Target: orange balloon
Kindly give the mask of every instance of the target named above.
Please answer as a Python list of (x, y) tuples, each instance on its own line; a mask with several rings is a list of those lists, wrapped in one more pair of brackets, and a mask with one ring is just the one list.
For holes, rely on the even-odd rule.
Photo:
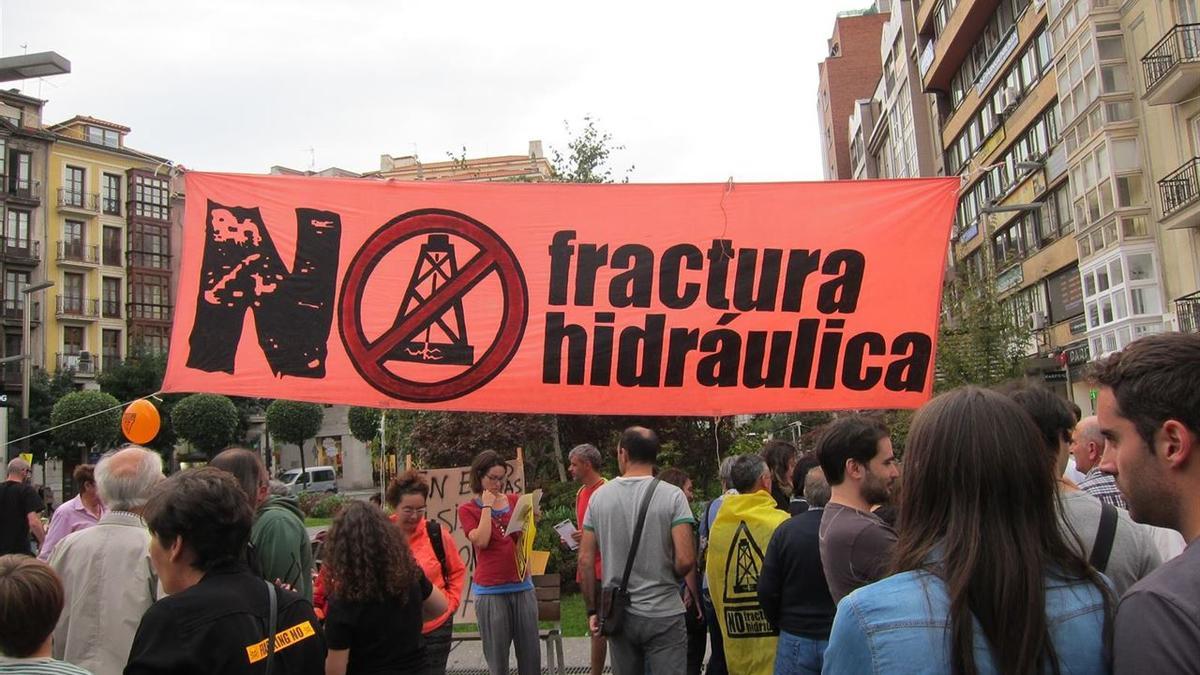
[(136, 444), (145, 444), (154, 439), (161, 427), (161, 418), (155, 406), (149, 401), (145, 399), (139, 399), (130, 404), (124, 411), (121, 424), (123, 433), (127, 439)]

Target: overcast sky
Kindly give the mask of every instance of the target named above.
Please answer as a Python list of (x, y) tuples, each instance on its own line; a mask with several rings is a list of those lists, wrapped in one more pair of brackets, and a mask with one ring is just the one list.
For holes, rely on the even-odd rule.
[(794, 0), (790, 2), (567, 2), (409, 2), (365, 0), (246, 0), (217, 2), (0, 0), (0, 50), (4, 56), (55, 50), (72, 62), (72, 74), (16, 83), (26, 94), (46, 99), (45, 120), (52, 124), (82, 113), (132, 127), (127, 144), (199, 170), (265, 173), (274, 163), (303, 169), (336, 166), (359, 172), (378, 169), (380, 154), (419, 155), (424, 162), (441, 161), (465, 147), (469, 157), (524, 153), (531, 138), (565, 150), (564, 119), (577, 128), (588, 113), (626, 149), (615, 157), (617, 169), (632, 165), (634, 182), (720, 182), (731, 176), (738, 180), (820, 180), (821, 166), (816, 108), (817, 72), (837, 11), (868, 6), (869, 0)]

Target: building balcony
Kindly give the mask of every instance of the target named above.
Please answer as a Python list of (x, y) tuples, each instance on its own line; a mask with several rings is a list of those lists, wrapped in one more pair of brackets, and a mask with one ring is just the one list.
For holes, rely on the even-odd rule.
[(60, 211), (67, 211), (91, 215), (99, 212), (99, 194), (59, 188), (57, 194), (57, 204)]
[(122, 318), (122, 313), (121, 302), (117, 300), (110, 300), (106, 299), (102, 303), (101, 309), (103, 318)]
[(99, 264), (99, 247), (95, 245), (86, 245), (80, 242), (59, 240), (57, 244), (57, 262), (65, 264), (72, 264), (88, 266), (95, 266)]
[[(932, 59), (927, 60), (929, 65), (921, 71), (923, 87), (927, 93), (934, 90), (949, 91), (950, 82), (975, 43), (975, 38), (985, 26), (995, 12), (999, 0), (959, 0), (948, 18), (945, 26), (937, 37)], [(930, 2), (932, 15), (932, 5), (937, 3)]]
[(1200, 84), (1200, 24), (1184, 24), (1175, 26), (1141, 59), (1146, 90), (1143, 98), (1148, 105), (1167, 105), (1180, 103), (1190, 98)]
[(1181, 229), (1200, 225), (1200, 158), (1193, 158), (1158, 182), (1159, 194), (1163, 226), (1169, 229)]
[(73, 354), (63, 353), (57, 353), (57, 366), (60, 371), (65, 371), (70, 370), (75, 372), (76, 376), (89, 377), (94, 377), (96, 373), (96, 365), (94, 357), (89, 351), (81, 351)]
[(11, 393), (14, 391), (19, 392), (23, 384), (22, 363), (9, 363), (0, 365), (0, 381), (5, 389)]
[(92, 321), (98, 318), (100, 314), (100, 300), (95, 298), (85, 298), (74, 296), (60, 296), (56, 297), (56, 316), (61, 319), (66, 319)]
[(1179, 331), (1187, 333), (1195, 333), (1200, 332), (1200, 290), (1175, 300), (1175, 306), (1178, 323)]
[(22, 179), (16, 177), (10, 176), (7, 181), (7, 194), (9, 199), (18, 201), (31, 206), (39, 206), (41, 202), (41, 181)]
[(35, 266), (41, 261), (40, 246), (40, 241), (35, 240), (0, 237), (0, 254), (10, 263), (23, 264)]
[[(0, 302), (0, 316), (6, 323), (19, 323), (23, 322), (24, 310), (23, 298), (8, 298)], [(31, 322), (35, 324), (40, 321), (40, 303), (36, 301), (32, 304), (31, 311)]]

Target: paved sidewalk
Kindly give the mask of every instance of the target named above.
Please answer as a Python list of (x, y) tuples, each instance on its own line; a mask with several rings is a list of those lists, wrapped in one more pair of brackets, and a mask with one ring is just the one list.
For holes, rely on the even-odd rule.
[[(481, 645), (478, 641), (456, 643), (450, 655), (447, 671), (449, 675), (489, 675), (483, 656)], [(573, 638), (563, 638), (563, 653), (566, 672), (572, 675), (590, 673), (590, 639), (585, 637), (575, 637)], [(546, 659), (544, 640), (542, 644), (542, 672), (550, 673)], [(510, 672), (516, 673), (516, 655), (510, 652)], [(605, 668), (606, 673), (611, 672), (611, 666)]]

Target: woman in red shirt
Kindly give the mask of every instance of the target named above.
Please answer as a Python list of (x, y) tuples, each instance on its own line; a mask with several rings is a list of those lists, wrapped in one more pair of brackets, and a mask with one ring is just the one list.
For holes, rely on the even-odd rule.
[[(391, 519), (398, 524), (405, 535), (414, 558), (434, 587), (442, 591), (448, 602), (447, 610), (441, 615), (424, 623), (422, 633), (424, 637), (430, 675), (444, 675), (451, 646), (454, 615), (460, 604), (466, 579), (466, 569), (450, 531), (443, 523), (427, 520), (426, 503), (429, 493), (429, 485), (418, 472), (408, 471), (394, 478), (389, 485), (386, 494), (387, 502), (393, 511)], [(430, 535), (430, 527), (436, 533), (440, 532), (441, 549), (444, 557), (439, 558)]]
[(519, 495), (504, 493), (508, 466), (498, 454), (489, 450), (477, 456), (471, 466), (470, 483), (474, 498), (458, 507), (459, 522), (474, 547), (476, 560), (472, 588), (484, 655), (492, 675), (509, 675), (508, 659), (510, 644), (515, 646), (519, 675), (535, 675), (541, 672), (537, 617), (537, 603), (530, 576), (518, 574), (515, 554), (521, 535), (504, 536)]

